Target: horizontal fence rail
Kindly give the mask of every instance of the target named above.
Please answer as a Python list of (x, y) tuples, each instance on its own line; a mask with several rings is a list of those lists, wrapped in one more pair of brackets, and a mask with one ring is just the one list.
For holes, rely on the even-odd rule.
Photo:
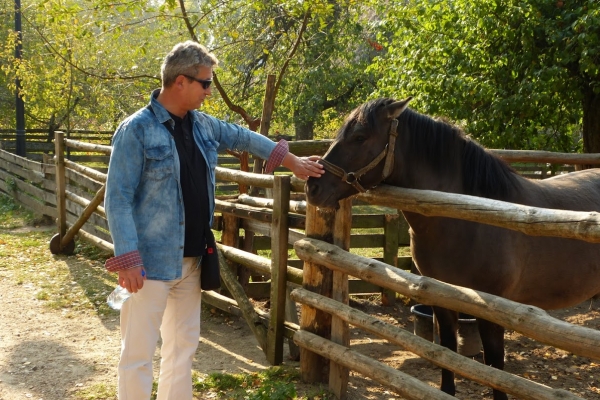
[(399, 208), (406, 211), (416, 212), (428, 216), (438, 216), (462, 219), (501, 227), (519, 231), (529, 235), (538, 236), (555, 236), (582, 240), (596, 243), (600, 242), (600, 212), (582, 212), (550, 209), (533, 207), (472, 196), (426, 190), (418, 190), (382, 185), (363, 194), (358, 197), (367, 203)]

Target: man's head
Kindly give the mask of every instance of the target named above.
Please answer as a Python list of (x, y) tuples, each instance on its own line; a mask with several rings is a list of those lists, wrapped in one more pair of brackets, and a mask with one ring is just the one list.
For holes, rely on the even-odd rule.
[(181, 75), (189, 77), (196, 77), (202, 68), (212, 68), (218, 65), (218, 59), (202, 45), (193, 41), (187, 41), (176, 45), (166, 56), (161, 67), (161, 72), (162, 84), (164, 88), (170, 87), (176, 81), (177, 77)]

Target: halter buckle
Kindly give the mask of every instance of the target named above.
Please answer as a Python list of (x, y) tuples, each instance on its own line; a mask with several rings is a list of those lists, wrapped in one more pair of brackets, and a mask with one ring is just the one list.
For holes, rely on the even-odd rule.
[(349, 184), (352, 185), (358, 180), (354, 172), (350, 172), (350, 173), (345, 174), (344, 181)]

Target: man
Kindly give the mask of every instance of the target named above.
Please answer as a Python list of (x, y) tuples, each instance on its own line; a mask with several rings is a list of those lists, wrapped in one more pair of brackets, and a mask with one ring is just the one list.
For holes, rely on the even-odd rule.
[(299, 158), (288, 152), (286, 141), (275, 143), (256, 133), (196, 111), (210, 94), (213, 70), (218, 61), (203, 45), (190, 41), (175, 46), (165, 58), (161, 68), (162, 88), (152, 93), (149, 106), (138, 111), (122, 122), (114, 134), (106, 188), (105, 206), (116, 255), (107, 262), (107, 269), (118, 272), (118, 283), (134, 294), (122, 306), (120, 323), (122, 339), (121, 354), (118, 370), (118, 394), (120, 400), (145, 400), (150, 398), (153, 379), (152, 361), (159, 334), (162, 339), (158, 400), (192, 400), (191, 368), (200, 333), (200, 302), (201, 298), (199, 261), (205, 249), (206, 232), (211, 224), (214, 208), (215, 172), (218, 151), (228, 148), (247, 151), (266, 160), (268, 173), (281, 164), (292, 171), (298, 178), (319, 177), (323, 172), (317, 157)]

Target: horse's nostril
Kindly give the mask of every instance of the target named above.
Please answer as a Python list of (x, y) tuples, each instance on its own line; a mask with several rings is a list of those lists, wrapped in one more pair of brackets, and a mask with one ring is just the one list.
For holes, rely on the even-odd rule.
[(320, 190), (319, 185), (320, 184), (313, 182), (309, 182), (313, 179), (311, 178), (309, 178), (309, 180), (306, 186), (306, 192), (308, 196), (316, 196)]

